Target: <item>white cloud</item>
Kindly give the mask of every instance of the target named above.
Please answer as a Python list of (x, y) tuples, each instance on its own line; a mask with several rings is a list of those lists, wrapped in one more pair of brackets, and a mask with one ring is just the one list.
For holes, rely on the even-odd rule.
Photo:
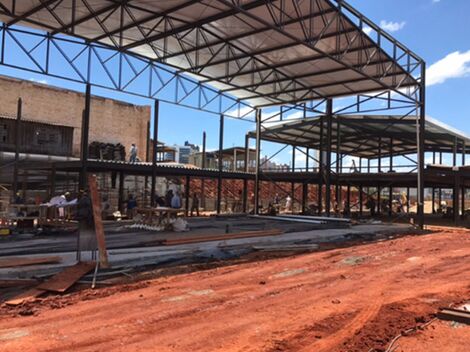
[(389, 32), (395, 32), (400, 30), (403, 29), (406, 24), (407, 23), (403, 21), (401, 22), (394, 22), (390, 21), (390, 22), (385, 20), (381, 20), (380, 25), (381, 28)]
[(253, 108), (245, 105), (246, 106), (237, 107), (233, 109), (226, 112), (225, 115), (230, 116), (244, 118), (255, 118), (255, 112)]
[(443, 83), (449, 79), (453, 78), (457, 78), (464, 77), (470, 74), (470, 49), (466, 52), (462, 53), (458, 51), (450, 53), (447, 56), (428, 67), (426, 74), (426, 82), (428, 86), (430, 86)]
[(363, 32), (369, 36), (370, 36), (373, 30), (372, 28), (368, 26), (364, 26), (362, 30), (363, 30)]
[(34, 78), (30, 78), (29, 80), (34, 82), (44, 84), (48, 84), (48, 81), (45, 79), (39, 79), (39, 80)]

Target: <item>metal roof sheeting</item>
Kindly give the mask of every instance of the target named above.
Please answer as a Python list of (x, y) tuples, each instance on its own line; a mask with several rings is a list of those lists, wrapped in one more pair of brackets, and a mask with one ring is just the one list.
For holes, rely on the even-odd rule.
[[(346, 11), (348, 5), (342, 1), (324, 0), (295, 1), (279, 0), (275, 1), (257, 0), (232, 1), (224, 0), (204, 0), (200, 1), (180, 0), (163, 1), (131, 0), (124, 2), (105, 0), (65, 0), (59, 1), (29, 0), (17, 1), (14, 15), (0, 10), (0, 20), (8, 24), (14, 23), (41, 28), (53, 33), (65, 33), (134, 53), (169, 65), (185, 72), (255, 106), (282, 104), (363, 93), (418, 85), (412, 73), (414, 64), (420, 60), (404, 47), (394, 42), (393, 55), (382, 47), (379, 40), (374, 40), (361, 29), (364, 19), (354, 22), (351, 18), (353, 11)], [(383, 42), (391, 38), (374, 26)], [(10, 0), (0, 0), (5, 9), (10, 7)]]
[[(404, 117), (384, 115), (334, 115), (332, 123), (332, 141), (331, 146), (332, 152), (336, 152), (339, 138), (340, 152), (348, 155), (369, 158), (378, 158), (379, 143), (381, 148), (381, 156), (415, 154), (417, 146), (416, 139), (416, 116), (408, 116)], [(313, 118), (300, 119), (274, 125), (262, 129), (261, 136), (262, 140), (316, 149), (320, 147), (320, 125), (321, 115)], [(464, 144), (467, 154), (470, 149), (470, 137), (459, 131), (444, 124), (437, 120), (427, 117), (425, 124), (425, 151), (452, 152), (456, 141), (457, 152), (461, 152)], [(323, 144), (326, 144), (326, 117), (324, 117), (324, 135)], [(250, 132), (250, 136), (255, 138), (256, 132)], [(338, 120), (339, 122), (339, 134), (338, 131)]]

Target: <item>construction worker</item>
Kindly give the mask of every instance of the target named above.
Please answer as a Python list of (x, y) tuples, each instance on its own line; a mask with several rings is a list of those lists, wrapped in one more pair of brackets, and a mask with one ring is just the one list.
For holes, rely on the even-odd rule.
[(137, 201), (132, 194), (128, 194), (128, 199), (126, 203), (127, 205), (127, 215), (131, 220), (135, 214), (137, 206), (138, 206)]
[(137, 154), (138, 150), (135, 144), (136, 143), (132, 143), (129, 153), (130, 153), (130, 157), (129, 161), (132, 163), (135, 163), (137, 160)]
[(195, 209), (196, 213), (196, 214), (199, 218), (199, 199), (197, 193), (193, 193), (192, 202), (190, 213), (191, 218), (193, 216), (193, 212)]
[(175, 192), (172, 198), (171, 203), (171, 208), (178, 209), (182, 208), (181, 207), (181, 199), (179, 195), (179, 192)]

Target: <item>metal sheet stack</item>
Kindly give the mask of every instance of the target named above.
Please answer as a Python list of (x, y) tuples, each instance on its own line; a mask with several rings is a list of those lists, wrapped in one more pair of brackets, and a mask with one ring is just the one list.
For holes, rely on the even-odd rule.
[(115, 160), (124, 161), (126, 155), (125, 148), (121, 143), (115, 144), (109, 143), (105, 143), (94, 141), (89, 146), (89, 159), (106, 160)]

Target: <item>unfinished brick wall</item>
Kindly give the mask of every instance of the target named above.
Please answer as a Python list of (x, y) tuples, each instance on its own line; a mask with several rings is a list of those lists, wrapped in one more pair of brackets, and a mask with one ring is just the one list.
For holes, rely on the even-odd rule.
[[(0, 76), (0, 114), (5, 114), (11, 116), (16, 116), (18, 98), (21, 97), (23, 101), (23, 118), (74, 127), (73, 148), (73, 154), (78, 157), (80, 153), (81, 123), (85, 100), (85, 94), (29, 81)], [(131, 143), (136, 143), (139, 151), (139, 156), (143, 161), (145, 157), (147, 130), (147, 123), (150, 118), (150, 106), (138, 106), (110, 99), (92, 96), (89, 142), (97, 141), (107, 143), (120, 143), (125, 146), (127, 156)]]

